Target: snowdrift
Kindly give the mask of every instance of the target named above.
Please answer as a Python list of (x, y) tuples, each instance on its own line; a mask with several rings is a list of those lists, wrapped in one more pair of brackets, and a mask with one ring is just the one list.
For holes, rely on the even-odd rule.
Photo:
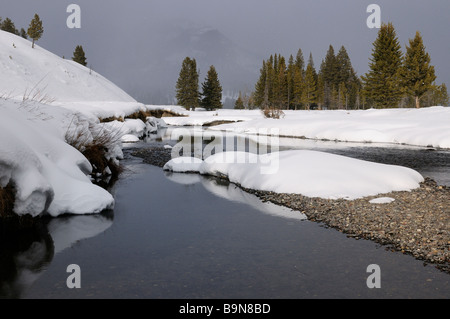
[[(107, 191), (93, 184), (88, 176), (92, 170), (92, 166), (80, 152), (65, 142), (62, 122), (68, 121), (67, 114), (53, 106), (53, 112), (48, 112), (52, 107), (41, 105), (43, 109), (38, 109), (39, 105), (35, 103), (25, 106), (13, 101), (0, 100), (0, 188), (10, 184), (16, 189), (16, 198), (14, 206), (14, 212), (19, 215), (30, 215), (34, 217), (46, 213), (55, 216), (67, 213), (74, 214), (84, 214), (97, 213), (114, 207), (114, 199)], [(51, 117), (39, 117), (39, 114), (52, 114)]]
[(424, 179), (419, 173), (409, 168), (375, 163), (317, 151), (293, 150), (260, 155), (241, 152), (228, 152), (215, 154), (207, 158), (201, 163), (199, 159), (181, 158), (172, 159), (164, 166), (164, 170), (176, 172), (197, 172), (201, 174), (227, 178), (232, 182), (240, 185), (246, 188), (279, 193), (295, 193), (310, 197), (318, 197), (328, 199), (354, 199), (397, 191), (409, 191), (418, 187)]

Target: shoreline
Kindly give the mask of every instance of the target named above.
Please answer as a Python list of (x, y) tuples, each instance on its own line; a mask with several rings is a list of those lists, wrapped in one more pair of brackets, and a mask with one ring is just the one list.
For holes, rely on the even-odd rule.
[[(242, 190), (255, 195), (263, 201), (286, 207), (305, 214), (309, 221), (321, 223), (337, 230), (356, 240), (361, 239), (371, 240), (391, 250), (410, 255), (417, 259), (434, 266), (444, 272), (450, 274), (450, 187), (438, 185), (435, 181), (426, 177), (417, 189), (410, 191), (393, 192), (349, 201), (344, 199), (332, 200), (308, 197), (298, 194), (287, 194), (248, 189), (238, 185)], [(152, 146), (148, 148), (133, 150), (130, 155), (141, 158), (145, 163), (162, 168), (167, 161), (171, 159), (170, 149), (168, 150), (158, 146)], [(381, 197), (389, 197), (395, 199), (392, 203), (373, 204), (368, 201)]]

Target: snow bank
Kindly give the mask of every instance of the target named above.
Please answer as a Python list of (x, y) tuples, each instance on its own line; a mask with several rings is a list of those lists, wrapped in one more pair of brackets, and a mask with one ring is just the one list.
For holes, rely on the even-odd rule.
[[(173, 159), (166, 164), (164, 170), (180, 172), (184, 170), (192, 171), (197, 168), (199, 174), (227, 177), (230, 181), (246, 188), (281, 193), (295, 193), (310, 197), (319, 197), (329, 199), (354, 199), (397, 191), (408, 191), (419, 187), (419, 183), (423, 181), (423, 177), (417, 172), (411, 169), (403, 167), (374, 163), (322, 152), (294, 150), (262, 155), (258, 155), (239, 152), (229, 152), (212, 155), (200, 164), (195, 159), (195, 164), (191, 163), (186, 167), (187, 160), (181, 160)], [(272, 170), (266, 170), (269, 165)], [(241, 160), (246, 157), (245, 163)], [(272, 173), (264, 173), (265, 170)]]
[(4, 31), (0, 31), (0, 65), (2, 72), (0, 79), (1, 94), (6, 94), (11, 98), (15, 97), (22, 99), (24, 95), (40, 93), (40, 97), (45, 95), (59, 102), (80, 101), (102, 101), (137, 102), (113, 83), (94, 71), (75, 62), (70, 59), (63, 59), (37, 45), (32, 49), (30, 41)]
[(168, 162), (167, 162), (163, 168), (164, 170), (179, 173), (199, 172), (203, 163), (203, 160), (193, 157), (178, 157), (173, 159), (172, 159)]
[[(71, 120), (58, 108), (32, 103), (30, 108), (16, 102), (0, 100), (0, 186), (5, 187), (8, 183), (12, 183), (17, 191), (14, 212), (19, 215), (26, 215), (37, 216), (47, 212), (53, 216), (57, 216), (65, 213), (78, 214), (95, 213), (114, 207), (114, 198), (105, 190), (92, 184), (88, 175), (92, 169), (91, 165), (80, 152), (66, 143), (64, 139), (63, 123)], [(36, 113), (42, 114), (41, 119)]]
[(280, 136), (297, 137), (304, 137), (309, 139), (351, 142), (361, 142), (403, 144), (428, 147), (450, 148), (450, 107), (443, 107), (437, 106), (428, 108), (414, 109), (350, 110), (306, 111), (302, 110), (294, 111), (284, 111), (285, 118), (277, 120), (264, 118), (259, 110), (220, 110), (213, 112), (188, 112), (189, 117), (179, 118), (165, 118), (166, 123), (170, 125), (202, 125), (217, 120), (240, 121), (232, 124), (224, 124), (208, 128), (212, 130), (222, 130), (236, 133), (255, 134), (263, 132), (269, 132), (274, 129), (278, 129)]
[(260, 110), (242, 110), (220, 109), (222, 110), (210, 111), (184, 111), (183, 114), (188, 116), (182, 117), (170, 117), (164, 118), (165, 122), (169, 125), (176, 126), (203, 126), (203, 125), (218, 121), (223, 121), (238, 122), (264, 118)]

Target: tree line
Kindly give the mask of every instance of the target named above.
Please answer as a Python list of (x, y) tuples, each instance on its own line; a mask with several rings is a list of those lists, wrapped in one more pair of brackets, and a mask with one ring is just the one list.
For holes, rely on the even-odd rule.
[(290, 55), (287, 64), (284, 57), (279, 54), (271, 55), (268, 60), (263, 60), (259, 78), (255, 86), (255, 90), (249, 95), (240, 93), (234, 108), (289, 109), (360, 109), (373, 108), (416, 107), (438, 105), (448, 105), (449, 99), (446, 84), (437, 85), (434, 67), (430, 63), (430, 56), (426, 51), (419, 31), (406, 47), (406, 54), (402, 53), (393, 25), (390, 23), (381, 25), (377, 38), (373, 44), (372, 56), (370, 60), (370, 69), (365, 75), (358, 77), (352, 65), (346, 49), (343, 45), (336, 55), (334, 48), (330, 45), (325, 57), (322, 61), (317, 73), (311, 53), (306, 65), (302, 50), (298, 50), (296, 56)]
[[(21, 28), (20, 30), (17, 29), (13, 21), (8, 17), (3, 20), (0, 16), (0, 30), (6, 31), (21, 37), (25, 39), (32, 38), (32, 48), (34, 48), (35, 41), (38, 41), (42, 36), (44, 32), (43, 23), (38, 14), (35, 14), (29, 25), (28, 29)], [(77, 45), (73, 53), (72, 60), (83, 65), (83, 66), (87, 66), (86, 58), (85, 53), (81, 45)]]

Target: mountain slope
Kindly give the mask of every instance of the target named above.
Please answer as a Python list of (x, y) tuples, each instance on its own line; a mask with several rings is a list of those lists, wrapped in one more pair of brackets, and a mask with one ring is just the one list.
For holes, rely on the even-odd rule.
[(64, 59), (36, 45), (34, 49), (30, 46), (32, 42), (7, 32), (0, 31), (0, 69), (2, 73), (0, 77), (0, 96), (17, 99), (36, 96), (37, 99), (54, 100), (58, 102), (103, 101), (136, 102), (133, 98), (113, 83), (97, 73), (73, 61)]

